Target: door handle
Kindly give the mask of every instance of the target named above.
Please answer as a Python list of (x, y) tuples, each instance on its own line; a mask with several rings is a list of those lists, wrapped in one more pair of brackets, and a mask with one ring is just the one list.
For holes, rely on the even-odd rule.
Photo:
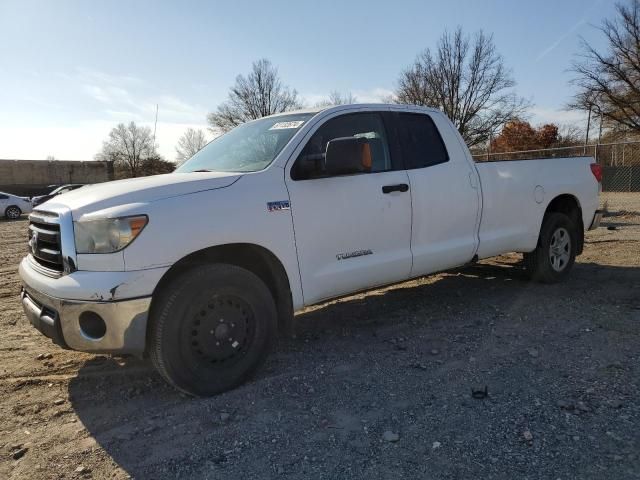
[(404, 183), (400, 183), (402, 184), (391, 185), (387, 185), (382, 187), (382, 191), (385, 195), (386, 194), (396, 191), (401, 192), (407, 192), (409, 189), (409, 185)]

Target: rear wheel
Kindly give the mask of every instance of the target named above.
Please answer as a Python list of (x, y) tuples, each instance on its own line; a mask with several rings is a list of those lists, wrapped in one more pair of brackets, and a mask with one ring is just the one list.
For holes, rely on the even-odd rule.
[(152, 362), (161, 375), (175, 387), (191, 395), (208, 396), (230, 389), (244, 382), (256, 369), (267, 355), (277, 329), (277, 319), (275, 303), (266, 285), (252, 272), (233, 265), (216, 264), (197, 267), (177, 277), (161, 292), (152, 309), (150, 321), (149, 351)]
[(18, 206), (12, 205), (5, 209), (5, 217), (10, 220), (14, 220), (18, 219), (22, 215), (22, 211), (21, 210)]
[(544, 219), (536, 249), (532, 252), (524, 254), (524, 262), (526, 270), (532, 279), (546, 283), (554, 283), (564, 280), (569, 273), (574, 263), (577, 250), (577, 227), (568, 216), (562, 213), (555, 212), (546, 215)]

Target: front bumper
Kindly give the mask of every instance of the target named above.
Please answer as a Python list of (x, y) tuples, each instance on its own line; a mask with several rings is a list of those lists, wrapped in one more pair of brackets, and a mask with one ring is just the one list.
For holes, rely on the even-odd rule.
[(130, 272), (96, 272), (80, 271), (54, 278), (48, 277), (38, 271), (28, 256), (21, 262), (19, 272), (23, 285), (21, 299), (24, 311), (31, 324), (46, 336), (62, 347), (86, 352), (142, 355), (145, 349), (147, 319), (153, 290), (167, 268)]
[[(152, 297), (118, 301), (100, 302), (65, 300), (49, 296), (31, 289), (24, 284), (21, 294), (21, 299), (24, 311), (31, 324), (42, 333), (62, 347), (85, 352), (129, 354), (143, 355), (145, 348), (147, 317)], [(96, 314), (103, 323), (105, 332), (97, 337), (92, 328), (96, 321)], [(85, 318), (90, 318), (93, 324), (85, 323)]]

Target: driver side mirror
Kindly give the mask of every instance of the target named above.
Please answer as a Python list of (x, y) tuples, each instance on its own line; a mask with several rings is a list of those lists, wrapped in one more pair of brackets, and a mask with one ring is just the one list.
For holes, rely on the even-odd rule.
[(334, 138), (328, 142), (324, 162), (324, 169), (326, 174), (331, 176), (370, 172), (372, 165), (372, 154), (369, 139), (357, 137)]

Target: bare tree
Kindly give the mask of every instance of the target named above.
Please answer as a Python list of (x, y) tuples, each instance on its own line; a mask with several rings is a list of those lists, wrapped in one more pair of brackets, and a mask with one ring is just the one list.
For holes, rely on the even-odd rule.
[(103, 160), (113, 162), (116, 167), (126, 170), (128, 176), (134, 177), (139, 176), (143, 173), (142, 167), (144, 160), (155, 154), (155, 151), (152, 132), (149, 127), (138, 127), (133, 121), (126, 125), (121, 123), (111, 130), (108, 138), (103, 144), (102, 151), (95, 157), (99, 160)]
[(218, 106), (217, 111), (208, 115), (208, 121), (214, 134), (220, 131), (225, 132), (244, 122), (270, 115), (300, 108), (301, 104), (298, 99), (296, 90), (283, 85), (277, 70), (268, 59), (262, 59), (253, 63), (252, 70), (246, 77), (242, 75), (237, 75), (235, 85), (231, 88), (227, 101)]
[(576, 74), (574, 81), (579, 90), (569, 107), (596, 113), (614, 130), (629, 130), (640, 131), (640, 0), (630, 0), (629, 4), (618, 3), (616, 7), (617, 17), (613, 20), (605, 20), (599, 28), (608, 43), (605, 52), (600, 52), (583, 40), (583, 52), (573, 66), (573, 70)]
[(207, 141), (203, 130), (199, 129), (188, 128), (178, 141), (178, 145), (176, 147), (177, 156), (176, 158), (179, 164), (190, 158), (207, 144)]
[(567, 147), (581, 145), (584, 141), (585, 132), (579, 126), (572, 124), (559, 124), (557, 143), (553, 147)]
[(49, 161), (54, 161), (55, 159), (56, 158), (52, 155), (47, 155), (46, 160)]
[(435, 53), (428, 48), (418, 56), (413, 66), (402, 72), (395, 95), (396, 102), (439, 108), (451, 119), (470, 147), (485, 142), (507, 122), (522, 116), (529, 105), (526, 101), (516, 95), (513, 89), (515, 82), (504, 64), (503, 57), (496, 51), (492, 36), (487, 36), (481, 30), (472, 38), (465, 35), (459, 27), (453, 34), (445, 32), (439, 39)]
[(316, 107), (325, 107), (339, 105), (354, 104), (358, 102), (357, 98), (350, 92), (342, 93), (336, 90), (329, 93), (328, 98), (320, 101), (315, 104)]

